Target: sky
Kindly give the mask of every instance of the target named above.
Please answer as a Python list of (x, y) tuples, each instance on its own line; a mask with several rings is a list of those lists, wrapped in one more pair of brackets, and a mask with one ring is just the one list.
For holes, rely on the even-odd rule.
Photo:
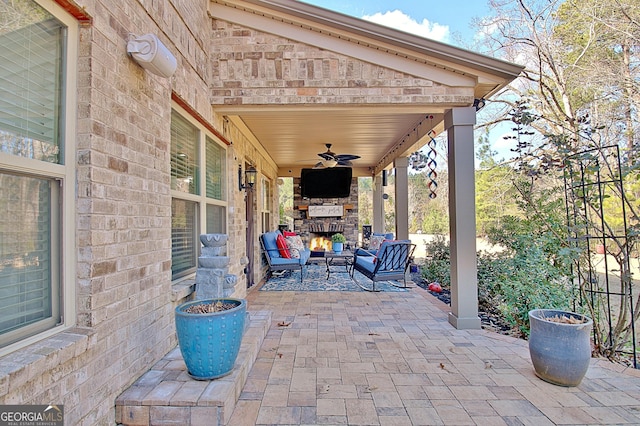
[[(359, 18), (372, 21), (376, 23), (460, 47), (467, 48), (476, 36), (472, 24), (474, 20), (489, 15), (491, 11), (488, 5), (488, 0), (449, 0), (443, 1), (421, 0), (301, 0), (307, 3)], [(497, 152), (496, 159), (503, 159), (512, 157), (510, 150), (510, 142), (502, 137), (507, 134), (511, 134), (511, 125), (500, 125), (489, 134), (489, 139), (493, 150)]]
[(411, 0), (304, 0), (304, 2), (345, 14), (373, 21), (377, 23), (447, 43), (460, 46), (459, 40), (475, 36), (471, 27), (472, 19), (487, 15), (489, 11), (487, 0), (449, 0), (443, 1)]

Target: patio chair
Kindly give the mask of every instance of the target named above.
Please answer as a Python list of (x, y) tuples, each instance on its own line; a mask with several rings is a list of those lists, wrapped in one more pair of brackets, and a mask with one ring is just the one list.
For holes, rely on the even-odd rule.
[[(390, 284), (400, 288), (411, 288), (407, 285), (406, 276), (416, 244), (412, 244), (410, 240), (397, 240), (395, 241), (384, 241), (375, 255), (366, 250), (358, 249), (354, 254), (354, 259), (351, 271), (351, 279), (364, 290), (376, 292), (376, 282), (389, 281)], [(372, 281), (371, 289), (359, 283), (355, 278), (355, 271), (357, 271)], [(403, 285), (398, 285), (391, 282), (391, 280), (403, 281)]]
[(268, 269), (267, 282), (275, 271), (300, 270), (300, 282), (303, 282), (304, 268), (310, 256), (310, 251), (307, 247), (303, 250), (299, 250), (299, 258), (291, 258), (283, 257), (281, 252), (286, 249), (278, 247), (277, 242), (278, 235), (283, 235), (278, 231), (263, 233), (259, 239), (263, 255), (264, 254), (268, 264)]

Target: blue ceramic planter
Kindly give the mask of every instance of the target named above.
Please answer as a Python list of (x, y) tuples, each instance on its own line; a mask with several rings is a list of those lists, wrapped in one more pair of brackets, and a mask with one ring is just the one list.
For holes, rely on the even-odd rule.
[[(175, 313), (176, 328), (179, 346), (189, 374), (193, 378), (199, 380), (208, 380), (218, 378), (229, 374), (232, 370), (239, 351), (244, 330), (246, 314), (246, 301), (242, 299), (226, 298), (222, 299), (208, 299), (189, 302), (182, 304), (176, 308)], [(190, 306), (205, 303), (216, 303), (218, 300), (236, 305), (234, 308), (219, 312), (200, 314), (192, 314), (184, 311)]]
[[(588, 369), (591, 357), (591, 349), (590, 336), (593, 322), (590, 318), (576, 313), (547, 309), (537, 309), (529, 312), (530, 326), (529, 351), (536, 375), (547, 382), (562, 386), (578, 386)], [(568, 324), (548, 321), (544, 319), (556, 316), (564, 316), (585, 321), (578, 324)]]
[(336, 253), (340, 253), (342, 252), (344, 247), (344, 243), (334, 242), (332, 244), (332, 250)]

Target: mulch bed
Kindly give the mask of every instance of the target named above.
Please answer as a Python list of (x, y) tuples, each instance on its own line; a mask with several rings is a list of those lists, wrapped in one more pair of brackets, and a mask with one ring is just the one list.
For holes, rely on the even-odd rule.
[[(522, 334), (518, 330), (514, 329), (503, 320), (498, 312), (487, 308), (488, 307), (479, 306), (479, 316), (481, 320), (481, 324), (482, 328), (502, 334), (517, 337), (522, 337)], [(419, 272), (411, 274), (413, 282), (420, 287), (428, 291), (432, 295), (449, 306), (451, 306), (451, 293), (449, 289), (443, 288), (440, 293), (431, 291), (428, 288), (428, 283), (424, 280)]]

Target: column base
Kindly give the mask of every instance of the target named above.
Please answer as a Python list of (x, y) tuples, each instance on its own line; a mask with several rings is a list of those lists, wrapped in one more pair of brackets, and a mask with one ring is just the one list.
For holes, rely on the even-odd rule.
[(448, 316), (448, 322), (457, 329), (461, 330), (466, 329), (481, 329), (481, 321), (479, 317), (460, 318), (456, 317), (451, 311)]

